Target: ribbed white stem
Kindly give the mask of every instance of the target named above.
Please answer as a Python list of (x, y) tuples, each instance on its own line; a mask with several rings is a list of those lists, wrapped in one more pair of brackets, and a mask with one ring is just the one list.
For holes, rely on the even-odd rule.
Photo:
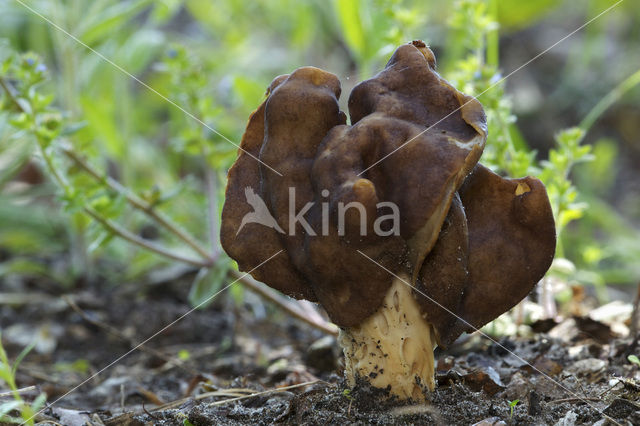
[(381, 307), (372, 315), (356, 327), (341, 329), (338, 340), (344, 351), (345, 357), (345, 376), (349, 386), (354, 387), (358, 377), (377, 388), (389, 388), (391, 394), (403, 399), (424, 400), (426, 391), (433, 391), (435, 387), (434, 376), (434, 358), (433, 351), (436, 345), (435, 335), (432, 325), (423, 319), (419, 307), (412, 294), (412, 289), (405, 283), (410, 281), (408, 276), (401, 276), (402, 280), (395, 279), (385, 298)]

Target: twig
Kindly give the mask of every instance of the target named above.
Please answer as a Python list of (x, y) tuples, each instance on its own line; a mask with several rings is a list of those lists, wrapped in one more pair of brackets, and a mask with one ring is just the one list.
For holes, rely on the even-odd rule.
[(158, 223), (178, 238), (197, 252), (205, 261), (200, 263), (203, 265), (211, 266), (215, 263), (216, 257), (210, 253), (204, 248), (191, 236), (183, 230), (175, 223), (157, 211), (154, 206), (138, 196), (111, 177), (102, 175), (75, 152), (69, 148), (63, 147), (62, 152), (71, 160), (96, 180), (106, 185), (113, 190), (124, 196), (127, 201), (134, 207), (140, 210)]
[(1, 392), (0, 394), (0, 398), (7, 397), (12, 397), (17, 394), (27, 393), (38, 389), (37, 388), (34, 384), (33, 386), (24, 387), (24, 388), (17, 389), (14, 391)]
[(148, 416), (157, 421), (160, 420), (160, 419), (155, 416), (147, 410), (143, 402), (142, 406), (143, 410)]
[(216, 188), (217, 188), (215, 175), (209, 167), (205, 165), (206, 169), (205, 176), (205, 181), (207, 194), (208, 206), (209, 236), (210, 244), (215, 253), (218, 247), (217, 242), (218, 229), (217, 224), (217, 213), (218, 209), (217, 204), (217, 199)]
[[(578, 402), (584, 402), (588, 401), (599, 402), (603, 399), (599, 397), (582, 397), (580, 398), (566, 398), (549, 401), (548, 404), (561, 403), (567, 402), (571, 403)], [(623, 426), (614, 419), (600, 410), (600, 414), (604, 417), (610, 422), (618, 426)], [(594, 408), (596, 407), (591, 407)]]
[(617, 385), (624, 383), (620, 380), (619, 380), (614, 384), (612, 385), (607, 389), (599, 394), (598, 396), (601, 398), (606, 394), (616, 387)]
[[(87, 162), (71, 149), (62, 146), (62, 152), (71, 160), (96, 180), (103, 183), (120, 194), (134, 207), (142, 211), (197, 252), (202, 259), (191, 258), (171, 251), (161, 246), (132, 233), (111, 220), (102, 216), (94, 209), (88, 205), (84, 205), (84, 211), (114, 234), (133, 244), (168, 258), (196, 266), (200, 268), (208, 268), (214, 265), (217, 259), (217, 253), (211, 254), (176, 224), (156, 211), (152, 205), (135, 194), (115, 180), (107, 176), (103, 176)], [(301, 309), (294, 308), (293, 304), (258, 282), (248, 277), (244, 277), (238, 281), (255, 293), (278, 306), (292, 316), (326, 333), (337, 336), (337, 328), (327, 323), (322, 323), (312, 320), (302, 313)], [(58, 173), (48, 156), (43, 152), (45, 160), (54, 177), (62, 187), (66, 190), (66, 183)], [(4, 80), (0, 76), (0, 84), (9, 97), (21, 111), (26, 112)], [(243, 275), (236, 271), (231, 271), (232, 275), (237, 279)], [(212, 224), (212, 229), (216, 228)]]
[(583, 397), (579, 398), (566, 398), (549, 401), (548, 404), (560, 403), (569, 402), (574, 402), (595, 401), (601, 401), (603, 400), (599, 397)]
[[(257, 281), (235, 270), (230, 270), (231, 275), (247, 288), (265, 299), (275, 304), (290, 315), (306, 323), (315, 328), (332, 335), (337, 336), (338, 332), (336, 327), (328, 323), (322, 323), (313, 320), (304, 315), (300, 310), (292, 306), (291, 302), (287, 301), (281, 296)], [(185, 257), (181, 255), (171, 252), (164, 248), (156, 244), (150, 242), (124, 229), (114, 222), (99, 215), (96, 211), (89, 207), (85, 207), (85, 211), (96, 220), (115, 234), (132, 243), (164, 256), (176, 260), (191, 264), (197, 266), (206, 268), (209, 265), (204, 264), (199, 260)]]
[(133, 342), (132, 339), (126, 337), (118, 330), (115, 327), (92, 318), (77, 305), (73, 299), (66, 295), (62, 297), (68, 305), (86, 321), (106, 331), (117, 338), (126, 342), (133, 347), (137, 347), (144, 352), (161, 359), (167, 363), (173, 364), (177, 367), (194, 375), (201, 375), (202, 373), (194, 369), (184, 366), (181, 360), (174, 359), (155, 349), (143, 345), (139, 345), (138, 342)]
[(54, 420), (52, 417), (44, 415), (39, 414), (35, 416), (36, 425), (44, 424), (58, 426), (64, 426), (64, 425)]
[(84, 206), (84, 211), (110, 231), (127, 241), (168, 258), (186, 263), (202, 268), (211, 266), (209, 263), (198, 259), (187, 257), (177, 253), (172, 252), (161, 246), (138, 236), (123, 228), (119, 225), (111, 220), (103, 217), (95, 210), (88, 206)]
[(13, 104), (17, 106), (22, 112), (26, 112), (21, 104), (19, 103), (17, 98), (15, 94), (11, 88), (6, 83), (5, 79), (0, 77), (0, 85), (3, 89)]
[(325, 382), (322, 380), (316, 380), (297, 384), (265, 391), (257, 392), (247, 389), (230, 389), (219, 391), (214, 391), (201, 394), (194, 397), (189, 397), (176, 400), (155, 408), (151, 411), (157, 411), (169, 409), (177, 407), (188, 401), (194, 400), (198, 401), (206, 398), (220, 396), (227, 396), (231, 394), (236, 394), (243, 392), (254, 392), (247, 395), (243, 395), (220, 401), (218, 401), (208, 404), (211, 406), (223, 405), (227, 403), (252, 398), (259, 396), (286, 391), (288, 390), (315, 384), (321, 382)]
[(272, 289), (248, 276), (243, 276), (243, 274), (235, 270), (231, 270), (230, 274), (250, 290), (256, 293), (263, 298), (274, 303), (293, 317), (309, 325), (326, 333), (334, 336), (338, 336), (338, 328), (333, 324), (326, 322), (322, 323), (313, 320), (306, 316), (298, 309), (293, 306), (292, 303), (286, 300)]
[(270, 390), (259, 392), (254, 393), (250, 395), (233, 398), (221, 401), (217, 401), (209, 404), (209, 406), (216, 406), (223, 405), (227, 403), (256, 397), (280, 392), (285, 391), (296, 388), (301, 387), (312, 385), (324, 381), (320, 380), (311, 381), (298, 384)]
[(157, 411), (175, 408), (189, 401), (195, 400), (196, 401), (211, 397), (237, 397), (246, 396), (251, 394), (255, 391), (251, 389), (238, 388), (236, 389), (229, 389), (206, 392), (195, 396), (182, 398), (159, 406), (153, 409), (152, 411)]

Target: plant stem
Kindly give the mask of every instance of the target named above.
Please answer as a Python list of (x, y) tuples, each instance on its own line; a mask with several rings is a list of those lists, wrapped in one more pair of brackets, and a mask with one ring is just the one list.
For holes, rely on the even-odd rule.
[[(96, 180), (106, 185), (113, 190), (123, 195), (132, 206), (142, 211), (197, 252), (203, 259), (196, 259), (176, 253), (136, 235), (107, 218), (88, 205), (83, 206), (83, 211), (111, 232), (130, 243), (165, 257), (192, 265), (201, 268), (209, 268), (214, 265), (218, 257), (218, 253), (211, 254), (199, 244), (176, 224), (155, 210), (154, 206), (141, 198), (112, 178), (102, 175), (87, 162), (71, 149), (62, 146), (62, 153)], [(338, 336), (337, 328), (328, 322), (320, 323), (309, 318), (299, 309), (295, 307), (295, 302), (290, 302), (265, 285), (233, 269), (230, 274), (236, 278), (241, 284), (261, 297), (273, 303), (295, 318), (319, 330), (331, 335)], [(57, 170), (38, 137), (38, 144), (47, 167), (58, 184), (68, 193), (69, 188), (67, 183)], [(3, 78), (0, 76), (0, 85), (10, 99), (20, 111), (27, 113)], [(209, 200), (211, 235), (214, 240), (216, 231), (216, 225), (215, 215), (217, 211), (214, 200)], [(215, 197), (215, 187), (208, 188), (211, 197)]]
[(334, 336), (338, 336), (338, 330), (336, 326), (327, 322), (321, 323), (311, 320), (298, 309), (294, 307), (292, 303), (276, 292), (269, 287), (236, 270), (231, 270), (229, 273), (237, 279), (248, 289), (263, 298), (274, 303), (293, 317), (317, 329)]
[[(149, 242), (133, 234), (111, 221), (100, 216), (98, 212), (87, 206), (83, 207), (86, 212), (105, 226), (125, 239), (155, 252), (176, 260), (181, 260), (187, 263), (202, 267), (209, 267), (216, 261), (216, 256), (212, 256), (189, 235), (175, 224), (156, 211), (152, 205), (136, 195), (112, 178), (103, 176), (73, 151), (63, 146), (62, 152), (95, 179), (123, 195), (130, 204), (142, 211), (195, 250), (205, 261), (190, 259), (173, 253), (155, 244)], [(66, 182), (56, 169), (41, 143), (38, 144), (50, 173), (67, 194), (69, 190)], [(3, 78), (0, 77), (0, 85), (10, 99), (22, 112), (27, 113)]]
[[(327, 322), (320, 322), (312, 320), (302, 313), (301, 310), (295, 307), (295, 302), (290, 302), (270, 288), (248, 276), (236, 270), (231, 270), (230, 273), (234, 278), (246, 288), (255, 293), (264, 299), (273, 303), (288, 314), (293, 317), (325, 333), (332, 335), (337, 336), (338, 332), (337, 327)], [(171, 259), (194, 265), (194, 266), (207, 268), (212, 266), (197, 259), (192, 259), (170, 251), (156, 244), (150, 242), (128, 231), (112, 221), (103, 217), (92, 208), (85, 206), (84, 208), (85, 212), (113, 233), (127, 241), (133, 244)]]
[(131, 243), (171, 259), (179, 261), (199, 267), (209, 267), (211, 266), (210, 262), (184, 256), (180, 254), (172, 252), (157, 244), (153, 243), (130, 232), (111, 220), (103, 217), (97, 211), (90, 207), (85, 205), (83, 208), (86, 213), (116, 235)]
[(215, 261), (217, 256), (213, 255), (200, 245), (188, 234), (172, 221), (164, 216), (155, 209), (153, 205), (144, 200), (125, 187), (117, 181), (110, 177), (101, 175), (98, 171), (71, 149), (63, 147), (62, 152), (70, 159), (96, 180), (106, 185), (113, 190), (124, 196), (127, 201), (134, 207), (140, 210), (150, 217), (193, 249), (206, 261), (206, 265), (211, 266)]
[(206, 169), (205, 174), (205, 181), (207, 193), (208, 209), (209, 233), (209, 239), (212, 250), (216, 251), (218, 246), (217, 241), (218, 230), (217, 225), (217, 215), (218, 207), (217, 209), (216, 176), (208, 165), (205, 165)]
[(578, 126), (583, 129), (585, 135), (598, 118), (612, 105), (616, 102), (627, 92), (639, 84), (640, 84), (640, 69), (627, 78), (603, 97), (600, 100), (590, 111)]
[[(487, 40), (487, 64), (496, 68), (498, 67), (499, 63), (499, 26), (497, 28), (488, 32), (486, 36)], [(489, 15), (493, 21), (497, 24), (499, 23), (498, 8), (498, 0), (489, 0)]]
[(16, 95), (6, 82), (4, 78), (0, 76), (0, 85), (8, 97), (11, 102), (23, 113), (28, 113), (20, 103)]

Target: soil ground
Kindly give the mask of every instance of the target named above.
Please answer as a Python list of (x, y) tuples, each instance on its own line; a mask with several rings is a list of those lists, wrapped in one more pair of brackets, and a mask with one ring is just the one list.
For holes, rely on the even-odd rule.
[(561, 323), (538, 323), (532, 337), (501, 337), (498, 344), (480, 336), (467, 336), (446, 351), (438, 351), (437, 390), (429, 395), (427, 404), (400, 403), (388, 398), (384, 391), (360, 386), (349, 392), (341, 377), (341, 356), (333, 338), (283, 315), (273, 308), (256, 303), (234, 304), (232, 297), (219, 297), (211, 307), (193, 312), (154, 337), (140, 349), (131, 349), (189, 311), (185, 284), (178, 280), (168, 285), (149, 287), (144, 295), (136, 286), (121, 286), (116, 289), (84, 288), (66, 298), (27, 288), (29, 298), (0, 305), (0, 319), (5, 347), (13, 358), (23, 347), (21, 340), (38, 337), (40, 343), (23, 361), (17, 375), (20, 387), (35, 385), (36, 389), (23, 395), (26, 400), (46, 391), (49, 404), (37, 419), (44, 424), (98, 425), (375, 424), (435, 424), (488, 425), (517, 424), (562, 425), (585, 424), (640, 424), (640, 368), (627, 360), (631, 341), (618, 338), (606, 325), (584, 318), (571, 318)]

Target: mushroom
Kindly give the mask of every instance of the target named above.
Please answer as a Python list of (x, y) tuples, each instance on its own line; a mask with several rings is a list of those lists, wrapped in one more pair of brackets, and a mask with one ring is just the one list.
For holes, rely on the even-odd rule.
[[(318, 302), (340, 328), (339, 342), (345, 354), (345, 377), (351, 387), (363, 381), (403, 399), (424, 400), (426, 392), (434, 390), (434, 347), (450, 345), (461, 333), (475, 330), (510, 309), (528, 294), (549, 268), (555, 251), (555, 225), (545, 188), (539, 180), (529, 177), (511, 180), (500, 177), (478, 163), (487, 138), (486, 119), (480, 102), (459, 92), (437, 74), (434, 53), (420, 40), (398, 47), (383, 71), (354, 87), (348, 101), (351, 124), (346, 124), (346, 115), (339, 109), (340, 83), (335, 75), (310, 66), (276, 78), (267, 90), (267, 97), (249, 119), (236, 162), (229, 171), (225, 203), (222, 214), (221, 241), (226, 252), (257, 279), (292, 297)], [(243, 220), (248, 213), (256, 217), (259, 208), (269, 220)], [(281, 249), (283, 253), (256, 269), (252, 269)], [(271, 166), (265, 168), (254, 157)]]

